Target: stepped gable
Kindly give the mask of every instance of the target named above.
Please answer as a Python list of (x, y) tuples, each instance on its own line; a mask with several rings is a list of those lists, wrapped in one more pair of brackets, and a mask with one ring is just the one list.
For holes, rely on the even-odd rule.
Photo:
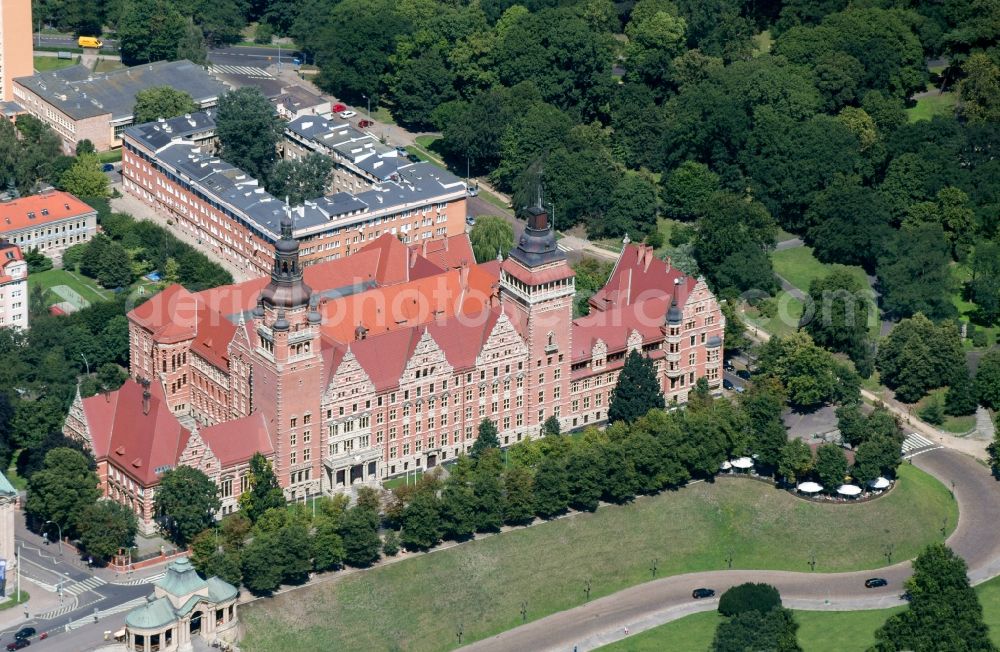
[(274, 453), (273, 442), (268, 422), (259, 411), (245, 417), (213, 425), (200, 431), (200, 436), (218, 460), (223, 469), (248, 461), (258, 451), (267, 457)]
[(624, 306), (652, 298), (659, 298), (664, 294), (672, 294), (676, 279), (682, 280), (677, 288), (679, 305), (683, 305), (687, 297), (698, 282), (671, 265), (669, 261), (661, 260), (654, 255), (652, 247), (640, 244), (629, 244), (623, 250), (605, 286), (591, 297), (589, 304), (598, 310), (608, 310), (614, 307)]
[(83, 407), (93, 442), (95, 459), (108, 458), (143, 486), (155, 485), (162, 470), (174, 467), (189, 438), (190, 432), (180, 424), (167, 405), (161, 384), (155, 381), (150, 384), (147, 396), (142, 385), (130, 378), (117, 390), (106, 395), (97, 395), (83, 400)]

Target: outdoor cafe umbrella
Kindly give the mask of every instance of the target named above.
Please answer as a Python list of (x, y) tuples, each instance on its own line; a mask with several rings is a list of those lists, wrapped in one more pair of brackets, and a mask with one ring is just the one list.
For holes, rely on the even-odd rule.
[(797, 490), (804, 493), (817, 493), (823, 490), (823, 486), (815, 482), (803, 482), (797, 486)]
[(869, 487), (876, 489), (883, 489), (888, 488), (891, 484), (889, 480), (883, 477), (879, 477), (875, 479), (868, 482)]
[(748, 469), (754, 466), (754, 461), (749, 457), (741, 457), (731, 461), (732, 466), (739, 469)]
[(845, 484), (838, 487), (837, 492), (838, 493), (845, 496), (856, 496), (860, 494), (862, 490), (859, 486), (850, 484)]
[(730, 470), (732, 468), (732, 464), (731, 463), (727, 461), (723, 461), (720, 466), (721, 470), (726, 471)]

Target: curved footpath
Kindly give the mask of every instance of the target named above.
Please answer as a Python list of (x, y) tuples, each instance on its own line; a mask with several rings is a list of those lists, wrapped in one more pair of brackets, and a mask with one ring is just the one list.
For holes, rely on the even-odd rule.
[[(462, 648), (467, 651), (486, 652), (515, 650), (554, 651), (590, 650), (623, 638), (627, 627), (631, 635), (696, 612), (714, 610), (719, 600), (693, 601), (690, 594), (695, 587), (706, 586), (715, 589), (718, 596), (730, 587), (747, 581), (766, 582), (780, 589), (784, 605), (793, 609), (839, 611), (888, 608), (899, 604), (904, 582), (912, 572), (909, 560), (882, 569), (840, 573), (816, 573), (781, 571), (728, 570), (693, 573), (668, 577), (632, 587), (572, 609), (557, 613)], [(1000, 574), (1000, 540), (995, 525), (1000, 522), (1000, 485), (983, 465), (967, 455), (949, 449), (935, 449), (912, 458), (914, 464), (954, 490), (959, 509), (959, 523), (947, 542), (968, 563), (970, 580), (975, 584)], [(889, 586), (879, 589), (865, 589), (864, 579), (873, 576), (885, 577)]]

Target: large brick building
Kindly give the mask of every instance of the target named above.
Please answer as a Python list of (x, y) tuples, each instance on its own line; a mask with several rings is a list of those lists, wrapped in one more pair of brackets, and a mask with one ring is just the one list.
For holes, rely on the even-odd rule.
[(200, 109), (214, 107), (227, 87), (211, 77), (203, 68), (185, 60), (171, 62), (161, 61), (103, 73), (95, 73), (83, 64), (16, 78), (12, 90), (13, 98), (27, 111), (50, 126), (62, 138), (64, 151), (73, 152), (78, 142), (85, 139), (90, 140), (98, 152), (121, 146), (121, 133), (134, 123), (135, 97), (140, 91), (155, 87), (170, 87), (188, 93)]
[[(506, 260), (475, 265), (466, 235), (406, 247), (393, 235), (383, 235), (348, 258), (303, 268), (290, 217), (283, 218), (271, 276), (194, 294), (174, 285), (130, 312), (131, 380), (111, 399), (100, 397), (76, 401), (65, 431), (90, 443), (98, 457), (136, 482), (141, 469), (158, 473), (161, 462), (130, 453), (149, 437), (162, 442), (150, 448), (174, 454), (174, 462), (202, 467), (219, 483), (223, 496), (233, 497), (245, 483), (245, 462), (256, 449), (269, 456), (288, 499), (349, 490), (351, 486), (434, 466), (469, 450), (483, 418), (496, 422), (503, 446), (538, 435), (545, 419), (555, 415), (566, 429), (605, 422), (609, 399), (627, 352), (637, 349), (654, 361), (668, 403), (682, 405), (697, 378), (706, 377), (714, 390), (720, 388), (724, 321), (717, 301), (702, 281), (688, 278), (641, 245), (626, 245), (606, 287), (591, 300), (591, 315), (573, 321), (574, 277), (542, 209), (534, 209), (523, 237)], [(137, 423), (144, 393), (170, 427), (151, 431), (136, 424), (126, 436), (136, 440), (119, 455), (113, 436), (107, 418), (88, 413), (108, 401), (127, 402)], [(137, 489), (148, 492), (157, 480), (148, 474)], [(153, 389), (143, 393), (138, 383), (150, 381)]]
[(14, 99), (12, 90), (13, 78), (33, 74), (32, 18), (32, 4), (30, 0), (3, 0), (0, 4), (0, 101), (10, 101)]
[[(159, 123), (151, 123), (125, 130), (122, 172), (124, 190), (173, 219), (175, 227), (196, 239), (205, 253), (224, 259), (246, 279), (269, 273), (274, 262), (274, 247), (280, 236), (279, 222), (286, 213), (285, 203), (266, 192), (259, 182), (211, 153), (210, 120), (200, 113)], [(333, 260), (349, 255), (384, 234), (398, 235), (405, 243), (413, 244), (463, 233), (465, 229), (467, 188), (461, 179), (428, 163), (413, 164), (403, 158), (401, 163), (394, 159), (392, 174), (378, 180), (361, 182), (352, 192), (338, 192), (308, 200), (294, 208), (294, 237), (301, 245), (301, 263), (306, 265)]]

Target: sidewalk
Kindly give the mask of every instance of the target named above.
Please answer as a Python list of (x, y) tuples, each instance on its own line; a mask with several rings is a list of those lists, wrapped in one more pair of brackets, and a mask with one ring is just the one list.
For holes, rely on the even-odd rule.
[[(29, 594), (28, 602), (10, 607), (0, 612), (0, 633), (18, 629), (29, 619), (25, 619), (25, 610), (29, 612), (31, 618), (69, 603), (70, 597), (64, 598), (62, 602), (56, 594), (46, 591), (22, 577), (21, 590)], [(14, 578), (8, 578), (8, 586), (12, 593), (15, 589), (12, 584)], [(34, 625), (40, 631), (45, 631), (44, 626)]]

